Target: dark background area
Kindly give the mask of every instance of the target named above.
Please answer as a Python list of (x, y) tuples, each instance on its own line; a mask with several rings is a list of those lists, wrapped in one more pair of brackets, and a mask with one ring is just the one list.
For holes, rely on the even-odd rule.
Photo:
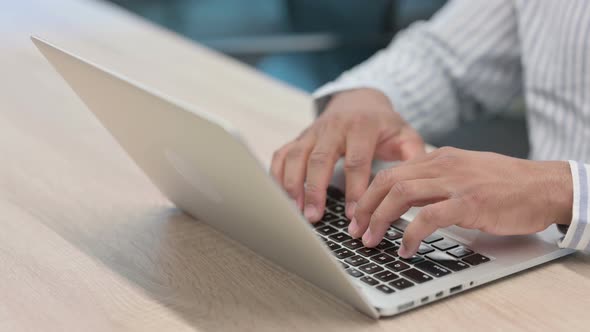
[[(269, 75), (306, 91), (311, 92), (353, 66), (361, 62), (389, 43), (395, 34), (415, 21), (427, 19), (445, 4), (446, 0), (229, 0), (109, 0), (114, 3), (155, 23), (253, 66)], [(464, 124), (458, 129), (432, 143), (438, 146), (449, 145), (467, 149), (492, 151), (519, 157), (526, 157), (528, 153), (528, 143), (526, 123), (522, 113), (481, 118)]]

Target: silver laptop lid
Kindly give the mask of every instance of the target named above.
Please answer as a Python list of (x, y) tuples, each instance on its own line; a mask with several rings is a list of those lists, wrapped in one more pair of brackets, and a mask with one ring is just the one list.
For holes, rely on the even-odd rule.
[(368, 315), (377, 318), (378, 313), (354, 286), (290, 200), (268, 175), (262, 166), (227, 123), (210, 115), (193, 109), (78, 57), (38, 38), (32, 37), (33, 42), (81, 99), (157, 187), (182, 210), (214, 227), (258, 253), (322, 288)]

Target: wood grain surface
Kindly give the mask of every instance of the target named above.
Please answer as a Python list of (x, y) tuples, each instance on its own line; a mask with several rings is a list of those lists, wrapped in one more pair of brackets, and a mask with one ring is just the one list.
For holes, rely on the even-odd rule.
[(169, 95), (226, 118), (238, 126), (258, 157), (268, 164), (272, 151), (293, 137), (312, 121), (312, 100), (306, 94), (264, 76), (243, 65), (157, 27), (104, 2), (78, 0), (4, 0), (0, 12), (0, 226), (0, 330), (7, 331), (423, 331), (587, 330), (590, 319), (590, 256), (578, 254), (394, 318), (374, 321), (335, 301), (306, 282), (274, 266), (204, 224), (180, 213), (157, 191), (37, 51), (29, 39), (32, 33)]

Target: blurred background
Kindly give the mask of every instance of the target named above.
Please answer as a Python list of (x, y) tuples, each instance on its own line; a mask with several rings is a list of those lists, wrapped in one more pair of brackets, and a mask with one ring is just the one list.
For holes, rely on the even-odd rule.
[(310, 92), (336, 77), (343, 71), (362, 61), (389, 43), (395, 33), (415, 20), (428, 18), (446, 2), (445, 0), (373, 0), (369, 1), (349, 0), (161, 0), (110, 0), (121, 6), (160, 25), (251, 65), (272, 76), (304, 90)]
[[(269, 75), (308, 92), (335, 78), (343, 71), (361, 62), (389, 43), (395, 34), (415, 21), (428, 19), (448, 1), (444, 0), (372, 0), (368, 1), (354, 0), (109, 0), (114, 3), (155, 23), (250, 65)], [(458, 129), (432, 143), (439, 146), (449, 145), (467, 149), (493, 151), (518, 157), (526, 157), (529, 149), (525, 119), (522, 110), (483, 118), (464, 124)]]

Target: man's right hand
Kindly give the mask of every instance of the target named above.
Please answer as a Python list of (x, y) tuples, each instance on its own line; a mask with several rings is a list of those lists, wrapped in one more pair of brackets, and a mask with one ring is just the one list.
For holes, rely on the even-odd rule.
[(342, 92), (334, 96), (320, 117), (297, 138), (282, 147), (273, 154), (271, 173), (293, 199), (309, 221), (316, 222), (320, 220), (325, 209), (326, 191), (331, 179), (335, 164), (340, 157), (344, 155), (346, 214), (350, 220), (353, 216), (356, 204), (368, 187), (373, 158), (390, 161), (397, 160), (408, 160), (425, 153), (424, 142), (418, 133), (403, 120), (393, 108), (387, 97), (379, 91), (372, 89), (359, 89)]

